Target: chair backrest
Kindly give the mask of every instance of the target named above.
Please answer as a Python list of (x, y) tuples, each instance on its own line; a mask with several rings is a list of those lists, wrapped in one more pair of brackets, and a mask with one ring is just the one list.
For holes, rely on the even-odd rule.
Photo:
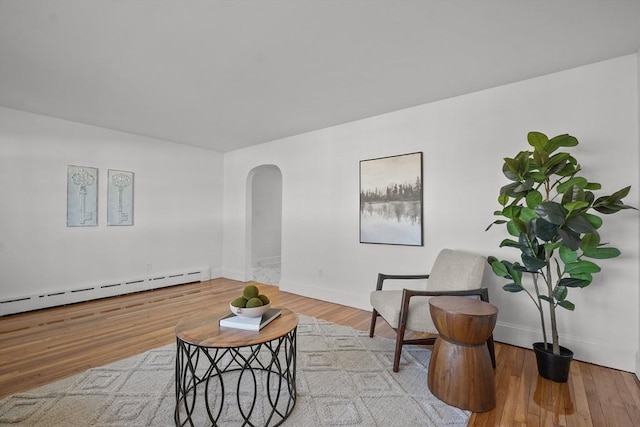
[(487, 262), (486, 258), (480, 255), (473, 254), (456, 250), (443, 249), (438, 255), (429, 274), (429, 278), (427, 282), (427, 290), (431, 291), (452, 290), (464, 290), (477, 289), (482, 287), (483, 276)]

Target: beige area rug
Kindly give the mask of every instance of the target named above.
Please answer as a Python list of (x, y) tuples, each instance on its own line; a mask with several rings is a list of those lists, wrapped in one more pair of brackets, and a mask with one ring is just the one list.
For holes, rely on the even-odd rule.
[[(431, 352), (424, 347), (405, 346), (399, 373), (392, 373), (394, 341), (378, 337), (372, 339), (364, 332), (301, 315), (297, 338), (297, 401), (291, 416), (281, 425), (306, 427), (315, 426), (466, 426), (471, 413), (447, 405), (433, 396), (427, 386), (428, 365)], [(69, 378), (0, 400), (0, 426), (174, 426), (175, 395), (174, 391), (175, 345), (169, 345), (103, 367), (95, 368)], [(225, 426), (242, 425), (242, 419), (230, 417), (219, 424)]]

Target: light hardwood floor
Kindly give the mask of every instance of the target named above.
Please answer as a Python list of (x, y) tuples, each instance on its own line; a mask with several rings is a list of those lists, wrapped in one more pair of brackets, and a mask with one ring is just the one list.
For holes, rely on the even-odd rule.
[[(185, 285), (60, 307), (0, 317), (0, 397), (26, 390), (175, 341), (174, 328), (179, 319), (192, 312), (218, 304), (225, 304), (240, 294), (246, 283), (223, 279)], [(497, 405), (493, 411), (472, 415), (469, 426), (640, 426), (640, 385), (634, 374), (573, 361), (569, 382), (565, 384), (552, 383), (537, 376), (534, 356), (532, 350), (496, 343), (497, 363), (496, 371)], [(372, 313), (279, 291), (277, 287), (258, 284), (262, 292), (270, 296), (276, 306), (288, 307), (296, 312), (367, 331)], [(375, 334), (393, 338), (394, 332), (380, 320)]]

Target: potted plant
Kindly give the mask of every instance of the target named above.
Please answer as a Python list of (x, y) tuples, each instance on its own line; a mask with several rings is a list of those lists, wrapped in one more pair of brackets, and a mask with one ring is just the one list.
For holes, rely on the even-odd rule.
[[(498, 200), (502, 208), (493, 214), (502, 218), (491, 223), (487, 230), (494, 224), (504, 224), (511, 237), (500, 242), (500, 247), (510, 247), (520, 251), (520, 261), (512, 262), (491, 257), (487, 258), (494, 273), (509, 280), (503, 290), (516, 293), (523, 291), (529, 296), (539, 313), (542, 330), (543, 343), (534, 343), (540, 375), (553, 381), (566, 382), (573, 353), (559, 344), (556, 311), (558, 307), (572, 311), (576, 307), (567, 299), (570, 288), (584, 288), (592, 283), (593, 275), (601, 270), (596, 261), (619, 256), (621, 251), (602, 242), (598, 230), (604, 221), (594, 213), (613, 214), (625, 209), (636, 209), (623, 203), (622, 199), (628, 195), (630, 187), (626, 187), (610, 195), (596, 197), (595, 192), (601, 189), (601, 185), (582, 177), (580, 164), (571, 154), (557, 151), (562, 147), (578, 146), (578, 139), (568, 134), (559, 135), (550, 139), (541, 132), (530, 132), (527, 140), (533, 150), (520, 152), (513, 158), (505, 158), (502, 171), (511, 182), (501, 188)], [(551, 330), (551, 347), (547, 339), (545, 312), (548, 313)]]

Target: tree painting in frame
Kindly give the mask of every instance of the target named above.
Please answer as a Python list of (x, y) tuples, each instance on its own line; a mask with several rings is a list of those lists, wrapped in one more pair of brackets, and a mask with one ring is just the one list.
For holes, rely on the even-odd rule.
[(98, 168), (69, 165), (67, 172), (67, 226), (71, 227), (94, 226), (98, 226), (97, 217), (98, 170)]
[(417, 246), (423, 246), (423, 229), (422, 152), (360, 161), (360, 243), (366, 243)]
[(131, 172), (108, 169), (107, 214), (107, 226), (126, 226), (133, 225), (134, 185), (134, 173)]

